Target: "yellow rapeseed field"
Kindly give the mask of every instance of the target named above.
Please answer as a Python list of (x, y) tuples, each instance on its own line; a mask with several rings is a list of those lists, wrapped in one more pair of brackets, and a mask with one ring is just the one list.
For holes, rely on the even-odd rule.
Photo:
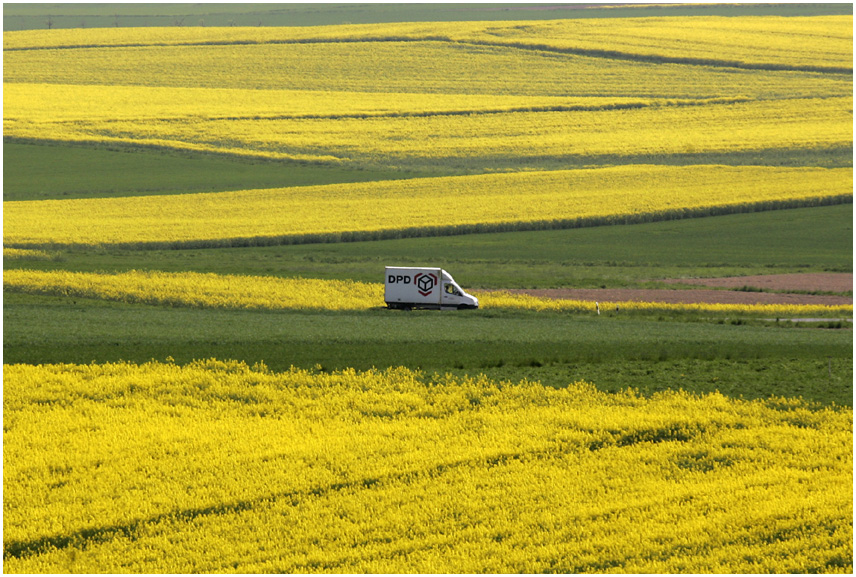
[(4, 51), (103, 46), (108, 47), (137, 46), (203, 46), (215, 44), (268, 44), (272, 43), (425, 41), (488, 44), (546, 50), (610, 50), (620, 55), (654, 56), (719, 62), (723, 64), (801, 66), (835, 69), (852, 67), (852, 16), (778, 17), (672, 17), (665, 18), (579, 19), (541, 22), (436, 22), (272, 28), (268, 27), (246, 28), (146, 28), (50, 30), (4, 33)]
[[(606, 310), (618, 308), (623, 311), (704, 312), (739, 314), (760, 314), (784, 317), (815, 316), (827, 316), (831, 314), (852, 314), (852, 305), (833, 306), (825, 305), (748, 304), (712, 303), (674, 303), (629, 301), (609, 302), (602, 301), (598, 304)], [(511, 294), (500, 291), (482, 293), (475, 291), (480, 301), (480, 305), (489, 308), (498, 308), (543, 311), (572, 312), (596, 312), (595, 305), (590, 301), (536, 297), (522, 294)]]
[[(366, 310), (384, 306), (383, 284), (334, 280), (205, 274), (189, 272), (176, 273), (135, 271), (113, 274), (16, 269), (4, 271), (4, 290), (32, 294), (71, 296), (135, 303), (184, 307), (273, 310), (292, 309), (338, 310)], [(708, 303), (686, 304), (625, 301), (605, 302), (599, 303), (605, 310), (617, 307), (624, 311), (708, 312), (740, 314), (760, 314), (789, 317), (852, 314), (852, 306), (761, 304), (714, 304)], [(472, 291), (479, 299), (481, 308), (563, 312), (597, 312), (592, 301), (542, 298), (495, 291)]]
[(797, 399), (737, 400), (717, 394), (659, 393), (647, 398), (630, 391), (610, 395), (581, 382), (559, 390), (531, 382), (495, 382), (482, 377), (428, 376), (405, 368), (327, 373), (294, 369), (277, 374), (264, 367), (210, 359), (181, 367), (174, 364), (4, 365), (4, 572), (470, 573), (483, 572), (769, 573), (852, 572), (852, 412), (848, 409), (815, 406)]
[(537, 167), (550, 159), (559, 166), (565, 158), (600, 155), (649, 155), (741, 152), (774, 149), (845, 146), (852, 141), (852, 97), (753, 101), (742, 98), (679, 100), (618, 97), (563, 98), (557, 97), (504, 97), (257, 90), (30, 84), (8, 84), (4, 96), (4, 130), (7, 135), (23, 138), (134, 145), (350, 165), (401, 168), (443, 167), (464, 170)]
[(134, 46), (104, 49), (25, 50), (4, 52), (4, 83), (38, 83), (151, 87), (201, 87), (213, 89), (287, 89), (323, 92), (424, 93), (457, 95), (538, 96), (615, 96), (705, 98), (741, 95), (757, 99), (852, 95), (850, 75), (782, 70), (744, 70), (711, 66), (690, 66), (518, 49), (502, 45), (492, 46), (432, 41), (413, 42), (369, 42), (182, 45), (176, 46)]
[(852, 69), (852, 16), (800, 17), (792, 20), (786, 17), (746, 17), (736, 18), (711, 16), (684, 18), (634, 18), (616, 22), (608, 18), (553, 22), (524, 27), (488, 28), (479, 33), (481, 38), (487, 38), (488, 34), (501, 35), (504, 44), (527, 43), (532, 37), (545, 38), (543, 45), (557, 49), (607, 50), (623, 55), (645, 56), (724, 64), (797, 67), (802, 66), (823, 69)]
[[(163, 337), (152, 306), (215, 309), (197, 317), (218, 327), (222, 310), (311, 311), (275, 315), (284, 336), (317, 321), (339, 328), (340, 312), (384, 307), (382, 283), (161, 271), (87, 272), (26, 270), (20, 266), (95, 269), (101, 261), (151, 267), (151, 256), (123, 249), (247, 246), (611, 224), (852, 201), (852, 16), (828, 17), (586, 18), (537, 22), (398, 23), (285, 28), (116, 28), (4, 32), (3, 131), (7, 143), (96, 148), (249, 158), (276, 167), (359, 169), (365, 174), (444, 175), (439, 177), (197, 194), (4, 202), (4, 261), (69, 259), (61, 263), (10, 262), (3, 278), (17, 321), (18, 353), (32, 345), (34, 363), (46, 358), (148, 358), (105, 327), (107, 338), (79, 334), (77, 319), (121, 319), (128, 308), (148, 330), (138, 350)], [(208, 358), (180, 366), (171, 358), (147, 363), (6, 364), (3, 368), (3, 568), (6, 573), (852, 573), (853, 463), (852, 408), (773, 396), (751, 401), (719, 394), (604, 392), (583, 381), (556, 388), (529, 381), (499, 382), (482, 375), (427, 374), (407, 368), (273, 371), (264, 365)], [(852, 317), (852, 307), (601, 302), (651, 324), (656, 316)], [(596, 315), (595, 303), (473, 290), (487, 316), (531, 316), (539, 331), (552, 334), (554, 313)], [(188, 357), (189, 342), (176, 338), (167, 354)], [(781, 361), (773, 334), (763, 364)], [(365, 334), (353, 346), (369, 352), (377, 335)], [(623, 370), (643, 364), (617, 351)], [(728, 349), (740, 349), (744, 333), (734, 331)], [(81, 298), (134, 304), (105, 307)], [(322, 346), (336, 349), (340, 331)], [(243, 350), (268, 344), (248, 339)]]
[(207, 274), (188, 272), (176, 273), (132, 271), (127, 273), (107, 274), (60, 271), (9, 270), (4, 272), (4, 289), (32, 294), (63, 295), (128, 302), (187, 307), (278, 310), (285, 309), (363, 310), (384, 305), (382, 285), (339, 280), (295, 279), (256, 276)]
[[(172, 121), (200, 119), (223, 120), (332, 119), (343, 117), (395, 117), (524, 111), (532, 109), (551, 109), (590, 110), (661, 105), (706, 103), (697, 99), (681, 101), (673, 99), (606, 96), (579, 97), (459, 94), (353, 92), (273, 89), (212, 89), (193, 87), (110, 86), (81, 84), (8, 83), (4, 91), (4, 117), (10, 125), (22, 121), (45, 125), (55, 123), (58, 131), (64, 124), (92, 122), (96, 128), (106, 121), (125, 123), (142, 122), (159, 119)], [(68, 126), (69, 135), (75, 127)]]
[(4, 260), (52, 260), (56, 255), (46, 251), (34, 249), (25, 249), (3, 248), (3, 256)]
[(652, 155), (846, 147), (852, 140), (852, 17), (821, 18), (737, 18), (599, 19), (524, 23), (438, 23), (296, 28), (64, 30), (4, 33), (4, 135), (14, 138), (155, 147), (369, 167), (477, 172), (561, 166), (568, 158), (597, 155)]
[(600, 169), (496, 174), (187, 195), (45, 201), (4, 202), (4, 245), (14, 248), (37, 248), (55, 245), (98, 246), (215, 246), (287, 241), (338, 240), (350, 234), (358, 239), (397, 235), (409, 230), (427, 234), (459, 227), (509, 229), (557, 222), (622, 222), (648, 215), (714, 214), (723, 208), (786, 201), (810, 202), (817, 199), (852, 195), (852, 168), (833, 169), (707, 166), (624, 166)]

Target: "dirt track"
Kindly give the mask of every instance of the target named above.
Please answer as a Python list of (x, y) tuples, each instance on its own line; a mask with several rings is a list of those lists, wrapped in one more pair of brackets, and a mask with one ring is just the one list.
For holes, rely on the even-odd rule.
[[(705, 289), (565, 289), (509, 290), (510, 293), (527, 294), (540, 297), (605, 302), (636, 301), (641, 302), (750, 304), (801, 304), (846, 305), (853, 303), (852, 296), (820, 295)], [(821, 274), (771, 275), (748, 277), (735, 277), (716, 279), (676, 279), (666, 282), (740, 288), (746, 286), (768, 290), (784, 290), (838, 292), (852, 291), (852, 273), (831, 273)]]

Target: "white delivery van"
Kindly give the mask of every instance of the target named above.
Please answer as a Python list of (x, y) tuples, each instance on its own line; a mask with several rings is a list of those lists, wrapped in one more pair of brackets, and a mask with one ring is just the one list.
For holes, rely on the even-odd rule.
[(450, 274), (440, 268), (410, 267), (386, 267), (385, 286), (385, 300), (388, 308), (409, 310), (413, 308), (450, 310), (455, 309), (477, 309), (479, 304), (478, 299), (467, 293), (459, 287)]

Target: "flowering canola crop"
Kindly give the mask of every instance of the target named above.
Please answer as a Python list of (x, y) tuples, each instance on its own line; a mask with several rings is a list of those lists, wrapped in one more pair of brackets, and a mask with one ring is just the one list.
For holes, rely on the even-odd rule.
[(464, 172), (563, 167), (573, 158), (602, 155), (666, 155), (841, 148), (852, 142), (852, 18), (695, 18), (566, 20), (538, 23), (439, 23), (259, 29), (238, 28), (83, 30), (30, 31), (4, 34), (4, 135), (20, 139), (151, 147), (364, 167)]
[(772, 149), (846, 146), (852, 139), (852, 97), (749, 101), (746, 97), (703, 99), (661, 99), (656, 98), (426, 95), (331, 92), (32, 84), (9, 84), (4, 93), (4, 129), (7, 135), (23, 138), (119, 144), (222, 153), (282, 160), (312, 161), (336, 165), (475, 170), (561, 166), (563, 159), (596, 155), (632, 155), (745, 152)]
[[(558, 389), (531, 382), (497, 382), (481, 376), (427, 375), (410, 369), (272, 372), (266, 366), (211, 359), (192, 363), (3, 365), (4, 571), (11, 573), (255, 573), (583, 573), (852, 573), (852, 409), (781, 398), (751, 401), (670, 391), (644, 397), (631, 390), (612, 395), (580, 381)], [(94, 249), (245, 245), (347, 240), (640, 221), (852, 200), (852, 168), (839, 157), (852, 146), (852, 16), (813, 18), (635, 18), (524, 22), (415, 23), (281, 28), (136, 28), (4, 32), (4, 136), (12, 141), (222, 154), (325, 166), (466, 175), (382, 182), (165, 196), (4, 203), (4, 259), (55, 259), (54, 247)], [(4, 270), (4, 291), (98, 299), (158, 306), (267, 310), (359, 311), (383, 306), (383, 286), (376, 283), (150, 271), (111, 274)], [(701, 311), (780, 316), (852, 315), (852, 307), (630, 303), (600, 303), (627, 311)], [(474, 291), (484, 309), (594, 313), (593, 303)], [(822, 169), (777, 166), (827, 159)]]
[(142, 248), (157, 246), (218, 246), (342, 240), (349, 238), (386, 238), (404, 235), (427, 235), (459, 231), (506, 230), (599, 223), (636, 222), (667, 216), (709, 215), (738, 210), (742, 207), (779, 206), (784, 202), (810, 204), (828, 197), (852, 197), (852, 168), (833, 169), (705, 166), (671, 167), (641, 165), (582, 170), (510, 173), (202, 194), (51, 201), (4, 202), (4, 244), (12, 248), (33, 248), (60, 245), (90, 246), (113, 245)]
[(25, 249), (3, 248), (3, 256), (4, 260), (50, 260), (56, 256), (46, 251), (30, 249)]
[(107, 274), (60, 271), (48, 272), (25, 270), (9, 270), (4, 272), (4, 289), (32, 294), (67, 295), (124, 302), (186, 307), (273, 310), (288, 309), (362, 310), (383, 305), (383, 285), (349, 281), (208, 274), (188, 272), (176, 273), (131, 271), (126, 273)]
[(8, 572), (475, 573), (527, 572), (727, 573), (852, 572), (852, 413), (839, 407), (816, 407), (797, 399), (735, 400), (716, 393), (701, 396), (671, 391), (644, 398), (631, 391), (610, 395), (582, 382), (558, 390), (531, 382), (497, 382), (481, 377), (428, 376), (405, 368), (327, 373), (294, 369), (281, 373), (213, 359), (180, 366), (170, 363), (79, 365), (4, 365), (4, 570)]
[(215, 44), (255, 45), (276, 43), (347, 42), (434, 41), (531, 48), (546, 51), (611, 49), (615, 56), (655, 56), (731, 66), (741, 65), (797, 67), (804, 66), (835, 70), (852, 66), (852, 15), (811, 17), (719, 17), (715, 16), (577, 19), (540, 22), (437, 22), (273, 28), (269, 27), (179, 28), (84, 29), (14, 32), (3, 34), (4, 52), (41, 49), (140, 46), (164, 47), (177, 46), (203, 47)]

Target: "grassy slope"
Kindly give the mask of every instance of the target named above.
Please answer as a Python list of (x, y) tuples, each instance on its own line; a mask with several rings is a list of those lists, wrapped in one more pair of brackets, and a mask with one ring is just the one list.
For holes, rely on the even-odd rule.
[(5, 142), (3, 146), (4, 174), (3, 201), (89, 198), (192, 193), (369, 181), (420, 176), (409, 172), (358, 170), (295, 163), (255, 162), (237, 157), (191, 154), (167, 154), (149, 151), (28, 144)]

